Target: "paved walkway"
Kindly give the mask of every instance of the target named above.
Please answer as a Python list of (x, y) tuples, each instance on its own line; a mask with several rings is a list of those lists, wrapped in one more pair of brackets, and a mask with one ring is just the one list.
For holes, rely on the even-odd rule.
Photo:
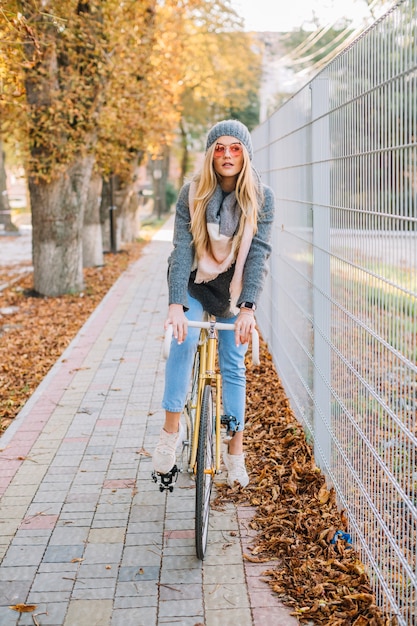
[[(223, 511), (212, 511), (207, 555), (204, 564), (196, 559), (194, 548), (194, 493), (192, 479), (186, 474), (181, 475), (173, 494), (161, 494), (151, 479), (151, 461), (149, 455), (155, 444), (163, 416), (160, 406), (163, 385), (162, 328), (167, 305), (165, 274), (166, 260), (170, 250), (172, 220), (145, 249), (142, 257), (125, 271), (60, 358), (0, 440), (0, 626), (32, 624), (63, 626), (152, 626), (156, 625), (207, 626), (293, 626), (298, 623), (272, 594), (260, 574), (268, 567), (244, 561), (243, 554), (252, 534), (247, 525), (251, 510), (230, 505)], [(34, 613), (19, 613), (9, 607), (23, 603), (37, 605)]]

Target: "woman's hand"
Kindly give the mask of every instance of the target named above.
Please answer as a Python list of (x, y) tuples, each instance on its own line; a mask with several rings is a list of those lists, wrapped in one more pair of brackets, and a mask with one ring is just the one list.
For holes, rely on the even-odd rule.
[(242, 307), (239, 313), (235, 323), (235, 339), (236, 345), (248, 343), (252, 332), (256, 325), (256, 323), (253, 310)]
[(176, 340), (180, 344), (185, 340), (187, 333), (188, 321), (184, 313), (183, 305), (179, 304), (170, 304), (168, 311), (168, 316), (166, 320), (164, 326), (165, 331), (170, 323), (172, 324), (173, 330), (173, 335)]

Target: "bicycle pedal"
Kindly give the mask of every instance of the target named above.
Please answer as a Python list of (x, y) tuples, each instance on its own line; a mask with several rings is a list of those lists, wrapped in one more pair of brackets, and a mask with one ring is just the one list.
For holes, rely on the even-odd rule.
[(161, 474), (154, 471), (152, 473), (152, 477), (153, 481), (159, 485), (160, 492), (164, 492), (166, 490), (173, 491), (175, 483), (177, 482), (179, 471), (176, 464), (169, 472), (165, 474)]
[(234, 433), (237, 432), (238, 427), (238, 423), (235, 417), (231, 415), (221, 415), (221, 425), (226, 427), (226, 431)]

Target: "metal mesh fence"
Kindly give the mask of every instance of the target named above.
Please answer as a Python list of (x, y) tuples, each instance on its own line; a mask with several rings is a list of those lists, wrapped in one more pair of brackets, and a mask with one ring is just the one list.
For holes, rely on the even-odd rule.
[(255, 164), (265, 182), (275, 190), (277, 209), (270, 274), (257, 318), (293, 408), (314, 448), (316, 460), (337, 492), (339, 503), (348, 516), (351, 534), (370, 573), (379, 602), (403, 625), (417, 624), (417, 160), (417, 13), (415, 1), (402, 0), (254, 132)]

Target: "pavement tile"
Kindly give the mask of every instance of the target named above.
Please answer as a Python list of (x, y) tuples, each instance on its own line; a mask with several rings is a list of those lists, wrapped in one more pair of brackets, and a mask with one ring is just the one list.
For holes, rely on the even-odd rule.
[(181, 545), (181, 544), (173, 546), (164, 546), (163, 550), (163, 554), (164, 558), (169, 557), (186, 556), (195, 558), (196, 554), (194, 542), (193, 542), (188, 545)]
[(141, 566), (139, 567), (148, 566), (160, 566), (161, 560), (161, 550), (156, 547), (147, 545), (145, 546), (141, 546), (125, 547), (123, 553), (122, 562), (122, 566)]
[(165, 602), (173, 600), (188, 600), (193, 599), (202, 600), (203, 597), (202, 584), (188, 583), (187, 584), (181, 583), (177, 584), (175, 580), (170, 584), (161, 584), (159, 587), (160, 600)]
[(47, 543), (51, 534), (52, 530), (51, 528), (39, 528), (27, 529), (26, 527), (22, 527), (17, 530), (14, 540), (18, 538), (24, 539), (30, 543), (33, 540), (37, 538), (44, 539)]
[(115, 599), (114, 608), (117, 609), (126, 609), (148, 607), (158, 607), (158, 595), (156, 591), (154, 595), (144, 595), (143, 593), (139, 594), (137, 592), (132, 596), (125, 596), (119, 597)]
[(120, 527), (118, 528), (103, 528), (105, 529), (97, 528), (91, 529), (88, 536), (88, 542), (91, 544), (99, 543), (97, 544), (106, 543), (123, 543), (125, 538), (125, 527)]
[(74, 585), (73, 573), (62, 572), (59, 574), (56, 572), (49, 572), (47, 573), (40, 573), (36, 575), (31, 588), (31, 593), (38, 592), (61, 592), (70, 591)]
[(30, 484), (23, 484), (19, 482), (15, 478), (15, 480), (11, 482), (6, 492), (9, 498), (22, 497), (27, 497), (32, 498), (34, 493), (34, 485)]
[(119, 582), (125, 582), (136, 581), (140, 582), (150, 580), (158, 580), (159, 576), (159, 566), (142, 566), (140, 564), (133, 566), (121, 566), (119, 569), (119, 574), (118, 578)]
[(78, 559), (82, 558), (85, 548), (84, 544), (79, 545), (63, 545), (49, 546), (46, 551), (43, 561), (46, 563), (70, 563), (74, 559)]
[(0, 568), (0, 583), (7, 582), (18, 581), (22, 581), (27, 580), (32, 581), (35, 575), (36, 571), (36, 566), (22, 566), (18, 567), (14, 566), (8, 567), (4, 567)]
[(102, 579), (98, 578), (94, 579), (78, 579), (75, 583), (71, 598), (75, 599), (94, 599), (98, 600), (105, 599), (113, 599), (114, 597), (116, 582), (116, 577), (108, 578)]
[(178, 570), (174, 572), (171, 570), (163, 570), (161, 574), (160, 581), (161, 584), (170, 585), (173, 583), (177, 584), (180, 583), (202, 583), (202, 573), (201, 568), (199, 569), (195, 568), (190, 570)]
[(246, 586), (240, 583), (234, 584), (204, 584), (204, 597), (205, 605), (208, 610), (243, 608), (249, 607), (249, 598), (247, 593)]
[(136, 483), (136, 478), (120, 478), (122, 479), (105, 480), (103, 484), (103, 489), (128, 489), (130, 490), (135, 487)]
[(122, 608), (122, 606), (140, 606), (140, 597), (145, 596), (149, 597), (154, 596), (158, 597), (159, 591), (159, 585), (157, 579), (142, 580), (144, 579), (136, 581), (120, 581), (117, 583), (115, 597), (115, 603)]
[(51, 573), (62, 574), (63, 576), (67, 576), (74, 579), (80, 567), (80, 562), (77, 558), (74, 562), (64, 563), (47, 562), (43, 562), (39, 565), (38, 570), (39, 573)]
[(112, 600), (108, 599), (99, 602), (92, 600), (74, 600), (69, 603), (67, 615), (63, 626), (103, 626), (111, 623), (112, 615)]
[(204, 581), (206, 585), (208, 584), (241, 583), (239, 584), (245, 583), (245, 578), (243, 564), (239, 564), (225, 564), (220, 568), (216, 565), (204, 565)]
[[(252, 621), (251, 613), (249, 609), (219, 609), (215, 610), (207, 610), (206, 615), (205, 626), (236, 626), (237, 624), (240, 626), (252, 626), (253, 622)], [(277, 626), (277, 624), (270, 621), (265, 621), (255, 622), (255, 624), (259, 624), (259, 626)]]
[(162, 533), (127, 533), (125, 539), (125, 547), (138, 546), (150, 546), (157, 550), (162, 550)]
[(194, 554), (184, 555), (176, 555), (168, 556), (164, 553), (163, 563), (162, 566), (163, 570), (175, 570), (180, 569), (189, 570), (196, 569), (201, 570), (201, 562), (196, 556), (194, 551)]
[(196, 599), (181, 599), (177, 600), (171, 599), (168, 601), (161, 601), (159, 605), (159, 617), (161, 621), (165, 617), (169, 617), (174, 618), (190, 616), (198, 616), (201, 622), (204, 620), (204, 613), (202, 600)]
[(62, 491), (58, 490), (51, 488), (53, 489), (46, 489), (37, 492), (32, 501), (32, 502), (40, 504), (45, 508), (49, 503), (64, 503), (68, 491)]
[(80, 512), (94, 512), (96, 508), (99, 495), (98, 493), (93, 492), (91, 493), (70, 493), (67, 497), (62, 509), (63, 513)]
[(133, 506), (130, 517), (130, 523), (143, 522), (147, 521), (156, 522), (163, 520), (165, 515), (164, 506), (160, 505), (161, 506)]
[(297, 619), (290, 615), (289, 609), (282, 607), (267, 607), (263, 608), (253, 608), (253, 615), (254, 623), (256, 624), (268, 626), (297, 626), (299, 623)]
[(86, 564), (118, 564), (120, 561), (123, 548), (123, 543), (113, 543), (111, 544), (87, 544), (85, 548), (84, 558)]
[(163, 519), (157, 522), (137, 522), (133, 523), (129, 520), (128, 528), (127, 532), (130, 533), (135, 534), (150, 533), (154, 532), (162, 535), (163, 531)]
[(41, 513), (27, 516), (23, 519), (20, 527), (22, 530), (43, 529), (49, 529), (54, 527), (58, 518), (58, 515), (45, 515)]
[(2, 581), (0, 588), (0, 606), (20, 604), (25, 602), (32, 583), (31, 580), (15, 580), (11, 581)]
[[(140, 608), (118, 609), (113, 612), (111, 623), (111, 626), (156, 626), (157, 622), (157, 607), (144, 607)], [(87, 626), (92, 626), (91, 624)]]
[(34, 617), (41, 626), (58, 626), (64, 623), (65, 617), (67, 610), (68, 602), (39, 602), (36, 609), (33, 613), (22, 614), (19, 621), (19, 626), (33, 626), (34, 622), (33, 619)]
[(89, 533), (89, 529), (85, 527), (73, 527), (69, 526), (62, 526), (55, 528), (51, 536), (49, 546), (59, 545), (58, 546), (80, 544), (84, 543), (87, 539)]
[(3, 567), (35, 565), (39, 564), (45, 551), (45, 546), (17, 546), (11, 545), (8, 550), (2, 562)]
[(113, 578), (117, 577), (118, 569), (118, 564), (98, 563), (91, 564), (87, 564), (83, 561), (79, 570), (77, 574), (77, 579), (102, 579)]
[(173, 532), (175, 538), (175, 533), (179, 531), (183, 531), (194, 532), (194, 527), (195, 525), (193, 516), (185, 519), (178, 518), (170, 519), (165, 520), (165, 525), (166, 533)]

